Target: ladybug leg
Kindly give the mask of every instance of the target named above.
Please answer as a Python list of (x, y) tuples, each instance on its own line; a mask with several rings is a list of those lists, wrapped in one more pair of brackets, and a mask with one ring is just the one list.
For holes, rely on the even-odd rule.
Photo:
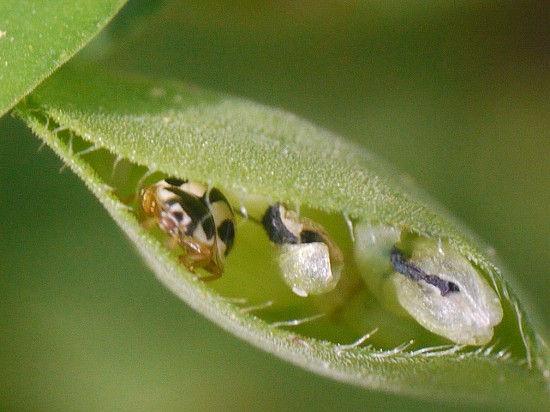
[(204, 245), (189, 237), (182, 238), (182, 246), (186, 253), (179, 256), (179, 260), (187, 269), (193, 273), (198, 269), (201, 268), (211, 273), (210, 275), (199, 277), (200, 280), (205, 281), (215, 280), (221, 276), (222, 271), (213, 259), (213, 256), (211, 246)]
[(167, 248), (172, 250), (178, 247), (179, 245), (179, 238), (176, 236), (171, 236), (165, 243)]
[(151, 230), (154, 226), (158, 224), (159, 220), (157, 217), (150, 217), (144, 220), (140, 223), (142, 227), (146, 230)]
[(210, 275), (202, 276), (199, 279), (204, 282), (207, 282), (215, 280), (221, 277), (222, 273), (221, 269), (220, 268), (216, 263), (211, 260), (202, 268), (210, 273)]

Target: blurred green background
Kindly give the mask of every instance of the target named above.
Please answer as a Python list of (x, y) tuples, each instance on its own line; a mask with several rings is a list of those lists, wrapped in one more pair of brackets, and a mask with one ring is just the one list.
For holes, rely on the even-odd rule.
[[(131, 2), (110, 26), (77, 58), (93, 60), (108, 68), (182, 80), (284, 108), (364, 145), (396, 165), (491, 243), (515, 275), (514, 285), (521, 289), (541, 317), (544, 331), (550, 329), (550, 65), (550, 7), (546, 1), (533, 2), (277, 1), (142, 1)], [(71, 172), (58, 173), (61, 163), (48, 148), (38, 152), (40, 142), (20, 123), (8, 116), (0, 120), (0, 410), (393, 410), (403, 408), (439, 409), (442, 405), (361, 390), (315, 376), (248, 346), (192, 312), (160, 285), (107, 214)], [(450, 402), (444, 406), (450, 410), (460, 408)]]

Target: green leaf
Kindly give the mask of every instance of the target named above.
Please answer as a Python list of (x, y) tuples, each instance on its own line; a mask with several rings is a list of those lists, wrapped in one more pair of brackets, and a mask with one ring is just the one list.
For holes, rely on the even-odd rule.
[[(244, 100), (202, 90), (181, 83), (120, 76), (79, 69), (64, 69), (39, 87), (26, 101), (17, 107), (17, 113), (86, 184), (136, 246), (159, 280), (190, 306), (225, 329), (256, 346), (321, 375), (373, 389), (452, 401), (467, 401), (509, 406), (548, 407), (549, 354), (545, 343), (533, 327), (488, 247), (435, 203), (367, 151), (290, 114)], [(144, 229), (134, 198), (148, 173), (198, 181), (226, 191), (235, 209), (253, 197), (299, 206), (302, 212), (324, 225), (343, 251), (346, 272), (335, 291), (318, 297), (297, 298), (278, 276), (265, 234), (252, 220), (240, 219), (234, 251), (229, 257), (223, 278), (206, 284), (185, 270), (159, 231)], [(461, 256), (458, 264), (466, 273), (475, 272), (498, 292), (505, 318), (495, 329), (495, 337), (488, 346), (476, 347), (456, 345), (426, 330), (410, 318), (399, 317), (384, 307), (384, 296), (376, 296), (363, 287), (361, 260), (353, 256), (354, 245), (342, 214), (357, 226), (380, 224), (399, 229), (404, 247), (429, 238), (431, 243), (417, 257), (418, 265), (445, 264), (445, 260), (427, 260), (437, 240)], [(366, 345), (349, 344), (363, 335)], [(389, 254), (385, 255), (383, 266), (388, 266)], [(321, 320), (315, 316), (320, 313), (327, 315)]]
[(5, 113), (55, 70), (64, 63), (93, 38), (110, 20), (126, 2), (126, 0), (89, 0), (85, 1), (63, 0), (35, 1), (22, 0), (3, 0), (0, 5), (0, 117)]

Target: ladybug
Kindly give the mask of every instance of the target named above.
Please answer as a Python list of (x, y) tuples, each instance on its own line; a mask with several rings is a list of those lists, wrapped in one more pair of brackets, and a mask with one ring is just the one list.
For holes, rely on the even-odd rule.
[(217, 188), (209, 188), (201, 183), (173, 178), (167, 178), (140, 190), (139, 205), (146, 218), (144, 225), (147, 227), (155, 224), (170, 236), (169, 246), (172, 248), (180, 246), (184, 253), (178, 257), (182, 264), (193, 273), (200, 268), (205, 270), (211, 274), (200, 279), (205, 280), (211, 280), (219, 278), (223, 273), (226, 258), (233, 246), (235, 235), (235, 219), (233, 211), (225, 196)]

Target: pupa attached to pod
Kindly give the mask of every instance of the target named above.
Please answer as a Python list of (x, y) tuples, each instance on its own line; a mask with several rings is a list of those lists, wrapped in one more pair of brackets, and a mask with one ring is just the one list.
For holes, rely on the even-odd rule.
[(277, 246), (277, 264), (284, 280), (294, 293), (302, 297), (327, 293), (334, 289), (339, 281), (343, 266), (343, 255), (340, 249), (327, 232), (321, 225), (305, 217), (301, 217), (295, 212), (278, 203), (268, 207), (262, 218), (262, 224), (269, 238)]
[(357, 223), (354, 230), (355, 240), (354, 248), (355, 258), (363, 278), (369, 289), (379, 296), (389, 307), (408, 314), (425, 328), (458, 344), (473, 345), (485, 345), (492, 339), (495, 326), (501, 322), (503, 315), (503, 309), (499, 298), (475, 266), (450, 244), (444, 240), (437, 241), (424, 237), (414, 236), (396, 227), (381, 224)]

